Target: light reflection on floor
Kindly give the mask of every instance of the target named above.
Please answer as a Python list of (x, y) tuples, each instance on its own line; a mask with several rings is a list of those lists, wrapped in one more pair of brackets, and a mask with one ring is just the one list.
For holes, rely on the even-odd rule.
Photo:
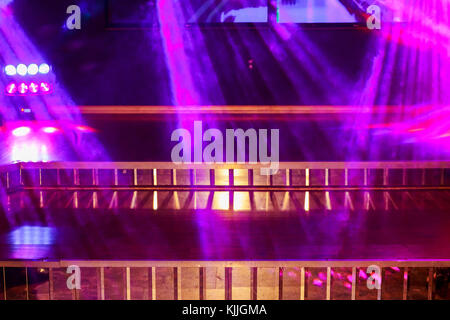
[(39, 226), (22, 226), (17, 228), (5, 235), (4, 242), (8, 243), (11, 256), (14, 259), (25, 259), (30, 260), (41, 259), (47, 256), (55, 241), (57, 234), (56, 228)]
[(8, 234), (8, 239), (10, 244), (17, 245), (49, 245), (53, 244), (56, 235), (56, 231), (53, 227), (30, 226), (23, 226), (14, 230)]

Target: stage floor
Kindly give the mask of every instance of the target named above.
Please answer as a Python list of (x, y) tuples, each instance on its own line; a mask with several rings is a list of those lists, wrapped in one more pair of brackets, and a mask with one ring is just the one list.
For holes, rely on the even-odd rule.
[(391, 260), (450, 259), (450, 215), (444, 211), (378, 211), (344, 212), (330, 211), (302, 213), (298, 212), (254, 212), (250, 213), (198, 211), (194, 212), (156, 212), (141, 210), (78, 210), (46, 211), (40, 215), (39, 223), (35, 217), (36, 213), (22, 212), (20, 227), (0, 233), (0, 260), (28, 259), (69, 260), (84, 259), (107, 260), (246, 260)]

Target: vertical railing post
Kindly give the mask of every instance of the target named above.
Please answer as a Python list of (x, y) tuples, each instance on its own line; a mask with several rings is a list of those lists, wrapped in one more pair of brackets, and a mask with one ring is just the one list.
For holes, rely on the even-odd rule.
[(126, 267), (125, 270), (125, 286), (126, 290), (125, 290), (126, 295), (125, 296), (126, 300), (131, 300), (131, 282), (130, 267)]
[[(309, 212), (310, 208), (310, 202), (309, 191), (306, 191), (305, 193), (304, 206), (304, 210), (307, 212)], [(310, 171), (307, 167), (305, 170), (305, 185), (307, 188), (310, 184)]]
[(357, 278), (356, 267), (352, 267), (352, 284), (351, 288), (352, 288), (351, 300), (356, 300), (356, 296), (357, 282)]
[(225, 300), (232, 300), (232, 268), (230, 267), (225, 267)]
[[(332, 210), (332, 208), (330, 196), (330, 192), (328, 191), (325, 192), (326, 205), (326, 209), (328, 210)], [(325, 170), (325, 186), (327, 186), (327, 188), (330, 184), (330, 177), (329, 170), (327, 167)]]
[[(153, 191), (153, 210), (157, 210), (158, 208), (158, 196), (157, 191)], [(157, 169), (155, 168), (151, 170), (153, 170), (153, 176), (152, 183), (155, 187), (157, 184)]]
[(206, 298), (206, 268), (204, 267), (199, 267), (199, 300), (205, 300)]
[(327, 275), (326, 296), (326, 300), (331, 300), (331, 267), (327, 267)]
[(156, 294), (156, 267), (152, 267), (151, 270), (151, 276), (152, 288), (151, 286), (152, 294), (152, 300), (156, 300), (157, 299)]
[[(41, 189), (39, 192), (39, 204), (40, 208), (44, 208), (44, 197), (43, 192)], [(39, 187), (42, 187), (42, 169), (40, 168), (38, 169), (39, 179)]]
[(181, 277), (181, 267), (174, 267), (174, 287), (174, 292), (175, 300), (182, 300), (182, 296)]
[(105, 282), (104, 271), (104, 267), (99, 267), (97, 270), (98, 282), (97, 286), (98, 290), (97, 294), (99, 300), (105, 300)]
[(277, 267), (278, 283), (278, 300), (283, 300), (283, 270), (284, 272), (283, 267), (279, 267), (278, 269)]
[(256, 267), (252, 267), (250, 270), (250, 279), (251, 295), (250, 299), (253, 300), (257, 300), (257, 274), (258, 268)]
[(29, 300), (29, 284), (28, 271), (28, 267), (25, 267), (25, 271), (26, 287), (26, 300)]
[(408, 270), (409, 272), (408, 267), (406, 267), (404, 268), (403, 285), (403, 291), (402, 298), (403, 300), (407, 300), (408, 296), (408, 281), (409, 279)]
[[(79, 185), (79, 173), (78, 169), (73, 169), (74, 177), (74, 184), (75, 186)], [(73, 198), (73, 205), (75, 209), (78, 209), (78, 191), (74, 191)]]
[(383, 281), (384, 281), (385, 268), (381, 268), (380, 277), (379, 281), (380, 287), (381, 288), (377, 289), (377, 300), (382, 300)]
[(6, 283), (6, 271), (5, 267), (1, 268), (3, 269), (3, 288), (4, 300), (7, 300), (7, 296)]
[[(98, 184), (98, 169), (93, 168), (92, 171), (92, 182), (93, 186), (97, 186)], [(92, 203), (93, 209), (96, 209), (98, 206), (98, 195), (97, 191), (93, 191), (92, 196)]]
[(428, 272), (428, 295), (427, 293), (428, 300), (433, 300), (433, 290), (434, 280), (433, 282), (434, 274), (434, 269), (435, 268), (431, 267)]
[(53, 272), (53, 268), (49, 268), (49, 300), (54, 300), (54, 287)]
[[(131, 209), (137, 209), (137, 203), (138, 193), (137, 191), (133, 191), (133, 194), (131, 204)], [(135, 188), (138, 184), (137, 173), (138, 175), (137, 170), (135, 167), (133, 170), (133, 186), (135, 186)]]
[(305, 267), (301, 267), (300, 272), (301, 272), (300, 277), (300, 300), (305, 300)]

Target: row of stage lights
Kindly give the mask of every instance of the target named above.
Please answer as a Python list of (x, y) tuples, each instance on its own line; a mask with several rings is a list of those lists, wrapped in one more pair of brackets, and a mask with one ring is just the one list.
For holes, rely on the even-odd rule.
[(38, 66), (38, 65), (33, 63), (33, 64), (28, 65), (28, 66), (24, 64), (20, 64), (16, 66), (12, 65), (7, 65), (4, 69), (4, 73), (8, 76), (17, 76), (15, 75), (24, 76), (30, 75), (32, 76), (36, 75), (39, 73), (44, 75), (49, 73), (51, 69), (49, 65), (47, 63), (43, 63)]
[[(46, 147), (54, 140), (46, 135), (52, 135), (62, 131), (62, 128), (50, 125), (42, 125), (41, 121), (34, 122), (29, 120), (33, 118), (33, 115), (27, 115), (24, 121), (24, 125), (14, 128), (10, 128), (11, 124), (7, 124), (5, 128), (0, 127), (0, 131), (4, 131), (12, 136), (10, 153), (12, 162), (17, 162), (21, 161), (26, 162), (48, 161), (51, 150)], [(38, 64), (34, 63), (28, 64), (20, 63), (16, 65), (9, 64), (0, 69), (0, 77), (6, 80), (4, 89), (2, 89), (7, 96), (37, 96), (49, 94), (54, 90), (49, 78), (51, 68), (49, 64), (45, 63)], [(20, 112), (27, 113), (31, 113), (31, 109), (22, 108)], [(4, 71), (2, 76), (1, 71)]]
[(18, 95), (26, 95), (43, 94), (47, 94), (51, 92), (52, 90), (51, 85), (47, 82), (42, 82), (38, 83), (34, 82), (28, 83), (29, 84), (23, 82), (19, 83), (11, 82), (6, 87), (6, 94), (11, 96)]
[[(17, 127), (13, 129), (10, 131), (13, 136), (18, 137), (25, 137), (31, 134), (35, 135), (40, 132), (47, 134), (52, 134), (60, 132), (63, 132), (64, 128), (62, 127), (57, 127), (53, 126), (49, 125), (51, 126), (36, 127), (38, 126), (23, 126)], [(72, 130), (76, 130), (76, 131), (89, 133), (90, 132), (94, 132), (94, 129), (91, 128), (83, 125), (78, 125), (74, 126), (69, 126), (64, 129), (70, 128)]]
[[(14, 136), (18, 137), (22, 137), (27, 136), (30, 132), (31, 134), (31, 128), (26, 126), (22, 126), (24, 127), (19, 127), (15, 129), (11, 132)], [(49, 134), (55, 133), (55, 132), (59, 131), (59, 129), (55, 127), (45, 127), (40, 130), (43, 132)]]

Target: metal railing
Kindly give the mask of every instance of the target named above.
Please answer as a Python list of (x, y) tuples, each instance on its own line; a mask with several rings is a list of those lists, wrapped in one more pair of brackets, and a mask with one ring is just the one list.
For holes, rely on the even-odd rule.
[[(9, 293), (12, 289), (8, 284), (8, 274), (22, 269), (24, 281), (19, 299), (59, 299), (61, 295), (67, 299), (122, 299), (126, 300), (139, 299), (172, 299), (176, 300), (189, 299), (247, 299), (251, 300), (264, 299), (283, 299), (294, 300), (321, 299), (325, 300), (340, 299), (356, 300), (361, 299), (415, 299), (411, 293), (412, 277), (418, 277), (417, 269), (421, 271), (421, 288), (415, 289), (422, 299), (434, 299), (436, 294), (435, 286), (436, 276), (440, 268), (450, 268), (449, 260), (428, 261), (204, 261), (64, 261), (0, 261), (1, 285), (1, 298), (6, 300), (11, 298)], [(375, 265), (381, 269), (379, 289), (368, 289), (366, 268)], [(81, 288), (68, 289), (66, 285), (67, 279), (73, 273), (65, 271), (70, 266), (80, 267)], [(34, 269), (45, 272), (46, 278), (41, 284), (38, 290), (31, 290), (30, 272)], [(385, 289), (389, 281), (394, 285), (400, 285), (401, 289), (395, 295)], [(110, 296), (109, 289), (114, 290), (113, 286), (121, 288), (114, 298)], [(387, 277), (387, 272), (397, 273), (396, 279)], [(146, 288), (137, 293), (134, 286)], [(211, 282), (221, 282), (220, 286), (211, 285)], [(116, 279), (107, 275), (116, 272)], [(214, 277), (206, 276), (213, 270)], [(13, 298), (18, 299), (17, 290)]]
[[(288, 210), (292, 211), (329, 210), (372, 210), (427, 209), (432, 203), (437, 208), (448, 208), (447, 198), (450, 190), (450, 162), (446, 161), (415, 162), (304, 162), (280, 163), (278, 174), (267, 176), (260, 175), (261, 164), (187, 164), (131, 162), (123, 163), (95, 162), (41, 163), (23, 163), (1, 168), (0, 176), (10, 209), (22, 208), (28, 204), (41, 207), (80, 208), (117, 208), (162, 210), (167, 209), (176, 210), (201, 209), (245, 211), (271, 211)], [(24, 197), (34, 199), (33, 201), (24, 201)]]
[[(263, 166), (259, 164), (206, 164), (140, 163), (82, 162), (47, 163), (22, 163), (0, 167), (0, 177), (3, 188), (3, 202), (11, 212), (35, 206), (42, 208), (141, 209), (157, 212), (165, 209), (188, 210), (204, 209), (238, 211), (290, 211), (307, 212), (315, 210), (370, 210), (437, 209), (449, 211), (450, 161), (431, 161), (427, 162), (342, 162), (281, 163), (277, 175), (262, 176), (259, 171)], [(436, 282), (442, 269), (450, 268), (450, 260), (366, 261), (87, 261), (22, 261), (0, 261), (1, 284), (0, 299), (20, 298), (25, 299), (37, 298), (37, 293), (45, 292), (43, 299), (264, 299), (420, 299), (449, 298), (436, 293)], [(69, 290), (65, 287), (67, 278), (66, 267), (76, 265), (82, 269), (82, 289)], [(366, 268), (371, 265), (379, 266), (381, 270), (381, 289), (367, 290)], [(8, 274), (17, 274), (21, 269), (23, 281), (19, 296), (8, 279)], [(37, 269), (47, 276), (37, 291), (30, 280)], [(386, 289), (395, 273), (396, 295)], [(419, 272), (421, 278), (419, 286), (414, 279)], [(115, 273), (116, 279), (107, 275)]]

